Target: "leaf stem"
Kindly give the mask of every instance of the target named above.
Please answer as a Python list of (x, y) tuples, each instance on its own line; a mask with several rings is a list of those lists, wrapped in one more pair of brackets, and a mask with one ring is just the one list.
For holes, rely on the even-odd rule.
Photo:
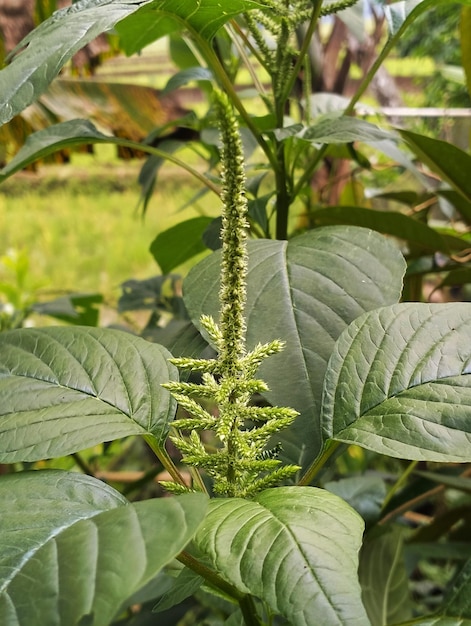
[(175, 465), (168, 453), (165, 447), (160, 445), (157, 440), (153, 435), (144, 435), (144, 439), (164, 467), (170, 475), (174, 481), (187, 488), (187, 484)]
[(419, 461), (412, 461), (408, 466), (406, 470), (403, 472), (395, 483), (391, 488), (384, 500), (381, 510), (384, 511), (384, 510), (398, 490), (403, 486), (412, 472), (413, 472), (417, 465)]
[(314, 478), (340, 446), (341, 442), (329, 440), (325, 445), (321, 453), (313, 462), (302, 477), (298, 483), (299, 486), (306, 486), (310, 485)]

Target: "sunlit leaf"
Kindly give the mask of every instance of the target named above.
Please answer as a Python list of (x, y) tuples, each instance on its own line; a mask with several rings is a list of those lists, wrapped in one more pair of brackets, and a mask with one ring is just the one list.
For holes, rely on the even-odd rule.
[(471, 305), (466, 303), (439, 304), (405, 303), (382, 308), (359, 317), (340, 337), (330, 359), (325, 380), (322, 417), (325, 437), (348, 443), (355, 443), (373, 451), (395, 457), (416, 460), (455, 462), (471, 461), (471, 424), (469, 418), (469, 409), (471, 402)]
[(195, 544), (209, 559), (221, 575), (243, 593), (249, 593), (264, 600), (272, 610), (284, 616), (292, 626), (368, 626), (369, 622), (360, 599), (360, 590), (357, 577), (358, 555), (363, 528), (362, 519), (343, 500), (323, 490), (307, 487), (282, 487), (262, 492), (251, 501), (233, 498), (212, 500), (205, 521), (195, 536)]
[(167, 361), (170, 354), (165, 348), (118, 330), (77, 327), (51, 327), (39, 329), (23, 329), (1, 333), (0, 338), (0, 456), (1, 462), (29, 461), (61, 456), (107, 441), (130, 435), (152, 435), (161, 442), (165, 440), (175, 409), (175, 402), (160, 384), (177, 378), (176, 368)]

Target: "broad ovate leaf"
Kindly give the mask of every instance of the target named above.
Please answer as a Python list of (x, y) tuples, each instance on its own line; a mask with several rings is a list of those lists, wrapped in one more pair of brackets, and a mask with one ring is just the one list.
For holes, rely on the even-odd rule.
[(55, 470), (11, 474), (0, 479), (0, 505), (2, 512), (2, 531), (0, 535), (0, 623), (10, 626), (41, 624), (68, 626), (73, 624), (108, 625), (123, 602), (152, 579), (172, 559), (186, 546), (204, 517), (207, 500), (202, 494), (191, 494), (174, 498), (159, 499), (130, 504), (120, 494), (93, 478)]
[(322, 419), (325, 437), (347, 443), (354, 443), (376, 452), (399, 458), (443, 462), (471, 462), (471, 422), (469, 418), (471, 401), (471, 305), (467, 303), (435, 304), (415, 303), (402, 303), (364, 314), (352, 323), (338, 340), (328, 365), (324, 388)]
[[(310, 462), (321, 446), (319, 418), (323, 381), (328, 361), (336, 340), (349, 323), (366, 311), (399, 301), (405, 264), (403, 257), (392, 243), (377, 233), (363, 228), (334, 226), (317, 229), (287, 241), (258, 240), (249, 243), (248, 296), (246, 310), (248, 347), (252, 348), (259, 342), (267, 342), (277, 338), (286, 341), (282, 354), (266, 359), (258, 373), (271, 387), (266, 396), (271, 403), (281, 406), (289, 405), (301, 413), (292, 427), (281, 435), (284, 457), (291, 462), (305, 464)], [(221, 253), (215, 252), (193, 268), (184, 283), (184, 299), (193, 321), (198, 326), (201, 314), (210, 314), (217, 320), (219, 313), (218, 291)]]
[(164, 348), (128, 333), (116, 330), (80, 327), (53, 327), (38, 329), (22, 329), (1, 333), (0, 338), (0, 459), (3, 463), (37, 460), (65, 455), (96, 444), (131, 435), (151, 435), (161, 442), (165, 440), (175, 409), (175, 403), (161, 384), (177, 378), (176, 368), (168, 362), (170, 353)]
[(368, 626), (369, 621), (361, 602), (357, 572), (359, 551), (363, 529), (363, 522), (359, 515), (341, 499), (327, 491), (309, 487), (282, 487), (262, 492), (251, 501), (234, 498), (212, 500), (204, 522), (195, 536), (196, 545), (210, 560), (221, 576), (243, 593), (249, 593), (264, 600), (273, 611), (284, 616), (293, 626)]

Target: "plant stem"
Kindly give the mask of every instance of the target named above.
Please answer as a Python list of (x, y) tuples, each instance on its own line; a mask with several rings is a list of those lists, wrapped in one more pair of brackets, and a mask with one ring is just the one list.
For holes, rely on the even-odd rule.
[(92, 477), (96, 476), (95, 475), (95, 474), (87, 462), (77, 453), (74, 453), (71, 455), (75, 462), (82, 471), (83, 473)]
[(298, 483), (298, 485), (303, 486), (309, 486), (315, 477), (325, 464), (337, 450), (341, 444), (341, 442), (333, 441), (331, 440), (326, 443), (322, 452), (314, 461), (307, 470)]
[(407, 480), (410, 475), (414, 470), (418, 463), (418, 461), (412, 461), (408, 466), (406, 470), (403, 472), (399, 478), (392, 487), (385, 498), (381, 510), (385, 509), (395, 494), (404, 484)]
[(289, 211), (291, 203), (291, 198), (288, 189), (288, 184), (286, 168), (286, 163), (284, 147), (284, 143), (280, 142), (277, 148), (277, 152), (278, 168), (275, 173), (276, 185), (276, 239), (281, 240), (286, 240), (288, 235), (288, 225)]
[(174, 481), (187, 488), (187, 484), (170, 457), (165, 447), (159, 445), (155, 437), (151, 435), (145, 435), (144, 439), (161, 463), (170, 475)]
[(261, 622), (257, 614), (253, 598), (252, 596), (241, 593), (232, 585), (221, 578), (218, 574), (208, 567), (200, 562), (187, 552), (185, 550), (177, 556), (177, 560), (203, 578), (212, 586), (221, 591), (226, 595), (238, 602), (240, 608), (243, 615), (246, 626), (262, 626)]

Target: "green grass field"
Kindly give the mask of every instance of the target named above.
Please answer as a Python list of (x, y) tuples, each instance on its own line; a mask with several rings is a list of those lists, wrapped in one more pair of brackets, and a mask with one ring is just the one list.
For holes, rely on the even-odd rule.
[[(158, 186), (144, 218), (137, 208), (139, 199), (138, 172), (143, 162), (118, 162), (106, 147), (97, 156), (75, 155), (71, 164), (63, 166), (42, 166), (37, 174), (19, 174), (6, 181), (0, 188), (0, 257), (12, 248), (26, 252), (31, 260), (27, 283), (30, 290), (38, 290), (43, 294), (63, 291), (102, 292), (108, 301), (113, 301), (119, 294), (119, 284), (130, 278), (146, 278), (162, 272), (149, 252), (149, 246), (156, 235), (181, 220), (203, 214), (217, 215), (218, 199), (209, 195), (180, 212), (179, 207), (190, 200), (199, 188), (188, 176), (170, 167), (161, 169)], [(0, 266), (0, 283), (12, 279)], [(184, 273), (189, 264), (179, 269)]]

